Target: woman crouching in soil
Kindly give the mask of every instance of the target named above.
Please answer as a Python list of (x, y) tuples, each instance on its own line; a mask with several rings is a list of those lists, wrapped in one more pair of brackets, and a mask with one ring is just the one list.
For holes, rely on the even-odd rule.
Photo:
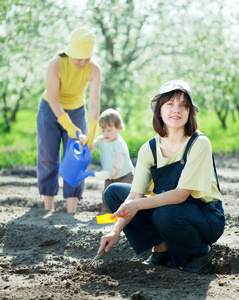
[[(114, 183), (107, 188), (104, 195), (107, 206), (114, 212), (112, 218), (119, 217), (118, 221), (111, 232), (101, 238), (101, 243), (98, 253), (102, 251), (108, 252), (117, 242), (122, 229), (137, 255), (151, 248), (153, 254), (143, 263), (157, 265), (168, 265), (170, 261), (173, 267), (188, 272), (202, 273), (211, 262), (212, 258), (212, 246), (223, 233), (225, 224), (224, 211), (222, 205), (222, 197), (220, 191), (210, 142), (208, 138), (199, 131), (196, 116), (199, 110), (193, 102), (190, 87), (184, 82), (180, 80), (173, 80), (165, 84), (160, 88), (160, 92), (151, 100), (151, 108), (154, 113), (153, 124), (156, 136), (144, 144), (139, 152), (133, 184), (119, 183)], [(153, 192), (146, 196), (151, 185), (153, 185)]]

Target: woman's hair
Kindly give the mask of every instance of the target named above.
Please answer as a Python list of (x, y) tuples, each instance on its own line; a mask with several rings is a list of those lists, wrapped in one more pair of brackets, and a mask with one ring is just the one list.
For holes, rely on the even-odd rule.
[(158, 101), (154, 112), (153, 121), (153, 127), (156, 133), (157, 133), (162, 137), (166, 137), (167, 133), (164, 127), (164, 123), (162, 118), (161, 115), (161, 108), (163, 104), (176, 97), (180, 97), (182, 93), (183, 95), (184, 93), (184, 100), (186, 104), (189, 109), (189, 115), (187, 123), (185, 125), (185, 134), (189, 136), (191, 136), (195, 133), (199, 126), (198, 127), (198, 122), (195, 114), (193, 108), (191, 101), (187, 93), (185, 93), (179, 90), (175, 90), (164, 94), (160, 97)]
[(125, 128), (123, 121), (119, 113), (115, 110), (111, 108), (109, 109), (108, 109), (103, 112), (102, 113), (99, 118), (99, 124), (101, 128), (106, 128), (106, 126), (113, 126), (117, 128), (117, 129), (121, 129), (124, 130)]
[(57, 56), (63, 57), (67, 57), (68, 55), (63, 51), (61, 51), (57, 53)]

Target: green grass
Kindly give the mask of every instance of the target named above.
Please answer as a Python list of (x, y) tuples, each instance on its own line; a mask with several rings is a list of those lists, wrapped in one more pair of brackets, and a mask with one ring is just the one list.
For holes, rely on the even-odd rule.
[(4, 167), (8, 167), (16, 165), (36, 165), (36, 158), (37, 154), (36, 145), (36, 112), (26, 110), (20, 112), (17, 116), (17, 122), (13, 123), (10, 132), (0, 132), (0, 168)]
[(238, 120), (234, 121), (231, 116), (228, 117), (227, 124), (227, 128), (225, 131), (223, 128), (215, 113), (210, 113), (206, 114), (203, 114), (198, 117), (200, 128), (199, 128), (204, 134), (208, 136), (212, 144), (213, 152), (218, 154), (227, 153), (236, 154), (234, 153), (239, 153), (239, 124)]
[[(36, 165), (36, 158), (37, 154), (36, 145), (36, 113), (29, 110), (19, 112), (17, 119), (17, 122), (12, 125), (11, 131), (7, 132), (0, 132), (0, 168), (18, 165)], [(225, 131), (214, 113), (199, 115), (200, 130), (210, 138), (214, 153), (239, 153), (239, 124), (231, 119), (227, 120), (228, 129)], [(121, 133), (127, 144), (132, 158), (137, 157), (137, 153), (144, 142), (155, 135), (151, 127), (151, 120), (149, 120), (148, 128), (137, 123), (136, 119), (131, 126), (127, 125), (127, 130)], [(96, 150), (93, 154), (93, 161), (99, 161), (99, 156)], [(0, 118), (0, 131), (2, 127), (2, 121)], [(100, 130), (98, 132), (100, 135)]]

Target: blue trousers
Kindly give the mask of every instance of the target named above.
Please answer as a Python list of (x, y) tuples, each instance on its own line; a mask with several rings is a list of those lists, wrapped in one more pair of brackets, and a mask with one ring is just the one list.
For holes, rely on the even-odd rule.
[[(59, 188), (58, 177), (59, 179), (60, 151), (61, 139), (63, 142), (63, 152), (65, 153), (68, 137), (66, 130), (59, 124), (47, 101), (42, 99), (39, 106), (37, 118), (37, 167), (38, 185), (39, 193), (42, 195), (53, 196), (57, 195)], [(81, 108), (73, 110), (65, 110), (69, 115), (74, 124), (81, 129), (82, 133), (86, 134), (87, 132), (86, 115), (85, 106), (81, 107)], [(64, 198), (73, 197), (77, 197), (81, 199), (84, 187), (84, 181), (82, 181), (78, 187), (73, 187), (64, 181), (63, 186), (63, 194)]]
[[(208, 246), (216, 241), (223, 234), (225, 223), (225, 219), (223, 210), (220, 200), (217, 208), (214, 204), (200, 205), (193, 203), (184, 202), (179, 204), (163, 206), (158, 208), (139, 211), (128, 225), (124, 229), (124, 233), (137, 255), (164, 241), (167, 243), (172, 260), (173, 266), (177, 268), (183, 264), (188, 258), (198, 256), (205, 255), (208, 250)], [(114, 213), (125, 200), (129, 193), (131, 188), (131, 184), (121, 183), (114, 183), (107, 188), (104, 194), (106, 204)]]

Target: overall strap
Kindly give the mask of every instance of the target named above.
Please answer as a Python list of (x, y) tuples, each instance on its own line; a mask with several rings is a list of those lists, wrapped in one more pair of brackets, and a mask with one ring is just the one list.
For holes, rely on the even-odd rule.
[[(191, 137), (188, 143), (182, 158), (184, 162), (185, 164), (186, 162), (187, 154), (196, 138), (199, 136), (205, 136), (205, 135), (199, 132), (195, 132)], [(218, 177), (216, 169), (216, 167), (214, 157), (212, 152), (212, 158), (214, 170), (215, 175), (218, 189), (220, 193), (220, 189)]]
[(149, 143), (154, 159), (154, 165), (157, 166), (157, 162), (156, 149), (156, 141), (155, 137), (151, 139), (150, 138)]
[(221, 192), (219, 184), (218, 175), (217, 174), (215, 162), (213, 154), (212, 153), (212, 157), (213, 163), (214, 171), (216, 179), (217, 185), (219, 192)]
[[(182, 158), (185, 162), (186, 164), (186, 160), (187, 154), (194, 141), (199, 135), (204, 135), (198, 132), (195, 132), (193, 136), (192, 135), (188, 143)], [(156, 141), (155, 137), (151, 139), (150, 138), (149, 143), (154, 159), (154, 164), (157, 165), (156, 147)]]
[[(188, 143), (182, 158), (185, 164), (188, 152), (190, 149), (193, 143), (196, 139), (199, 136), (203, 136), (205, 135), (199, 132), (195, 132), (191, 137)], [(156, 141), (155, 137), (151, 139), (150, 138), (149, 143), (154, 159), (154, 165), (157, 166), (156, 146)], [(217, 184), (217, 186), (220, 192), (220, 189), (218, 177), (216, 169), (214, 157), (212, 152), (212, 157), (214, 170)]]
[(199, 132), (195, 132), (191, 137), (188, 142), (187, 146), (185, 150), (182, 158), (185, 163), (186, 163), (187, 157), (187, 155), (191, 147), (198, 136), (203, 135), (203, 134)]

